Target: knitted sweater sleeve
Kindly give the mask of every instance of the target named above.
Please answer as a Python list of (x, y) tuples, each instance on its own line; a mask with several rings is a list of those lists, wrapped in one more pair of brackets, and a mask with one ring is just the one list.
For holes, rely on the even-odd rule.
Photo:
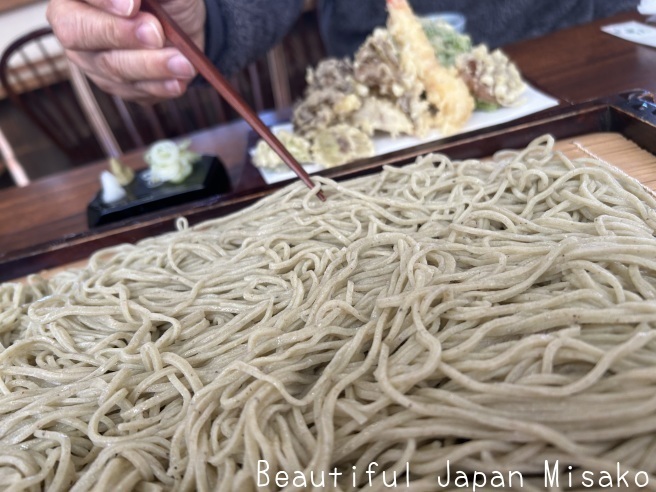
[(205, 27), (205, 51), (208, 56), (223, 73), (232, 74), (266, 52), (286, 34), (300, 14), (304, 0), (204, 0), (206, 5), (207, 19)]

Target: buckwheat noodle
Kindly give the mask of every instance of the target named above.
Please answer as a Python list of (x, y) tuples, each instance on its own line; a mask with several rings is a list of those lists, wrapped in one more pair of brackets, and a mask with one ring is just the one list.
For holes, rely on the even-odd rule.
[[(324, 204), (297, 183), (237, 214), (191, 227), (182, 219), (175, 233), (99, 252), (82, 269), (0, 286), (0, 488), (12, 490), (239, 490), (273, 490), (277, 471), (293, 474), (339, 470), (338, 490), (387, 490), (381, 474), (396, 471), (400, 487), (433, 492), (448, 466), (468, 473), (518, 470), (526, 477), (521, 490), (543, 490), (544, 460), (577, 470), (615, 470), (617, 462), (633, 476), (641, 470), (653, 475), (656, 465), (656, 200), (635, 181), (594, 158), (573, 161), (553, 150), (552, 138), (543, 136), (523, 150), (499, 152), (493, 160), (452, 162), (439, 154), (422, 158), (415, 164), (343, 183), (318, 179), (329, 198)], [(267, 460), (269, 487), (257, 487), (258, 460)], [(373, 462), (379, 464), (370, 486), (366, 469)]]

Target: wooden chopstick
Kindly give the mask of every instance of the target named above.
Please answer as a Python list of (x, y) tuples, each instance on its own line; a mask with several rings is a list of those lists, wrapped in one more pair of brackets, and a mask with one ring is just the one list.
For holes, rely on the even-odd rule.
[[(315, 186), (307, 173), (280, 141), (254, 111), (232, 87), (214, 65), (189, 37), (175, 22), (161, 6), (157, 0), (142, 0), (142, 8), (151, 13), (159, 20), (168, 39), (192, 64), (195, 68), (214, 88), (226, 101), (256, 132), (263, 140), (267, 142), (289, 168), (312, 190)], [(325, 201), (323, 193), (319, 189), (317, 197)]]

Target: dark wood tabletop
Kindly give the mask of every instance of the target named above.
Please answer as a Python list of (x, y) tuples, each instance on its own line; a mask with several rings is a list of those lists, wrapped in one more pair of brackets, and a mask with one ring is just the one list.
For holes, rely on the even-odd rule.
[[(623, 14), (606, 20), (562, 31), (537, 39), (522, 42), (506, 47), (505, 51), (518, 65), (525, 78), (537, 87), (567, 104), (578, 103), (638, 88), (656, 93), (656, 49), (631, 43), (602, 32), (599, 28), (606, 24), (628, 20), (644, 20), (637, 14)], [(99, 190), (99, 172), (107, 167), (107, 162), (98, 162), (64, 173), (38, 180), (23, 188), (0, 190), (0, 270), (4, 261), (50, 244), (59, 244), (89, 233), (86, 217), (86, 207)], [(262, 187), (264, 183), (258, 173), (247, 162), (247, 150), (252, 138), (252, 131), (243, 121), (189, 134), (193, 150), (208, 155), (217, 155), (225, 165), (233, 184), (233, 196)], [(142, 150), (125, 155), (122, 162), (136, 169), (145, 167)], [(263, 114), (264, 121), (270, 125), (288, 118), (289, 112)]]
[(631, 43), (601, 31), (601, 27), (609, 24), (632, 20), (644, 21), (644, 17), (636, 13), (623, 14), (575, 28), (565, 30), (543, 37), (514, 44), (504, 48), (511, 59), (517, 63), (525, 77), (542, 90), (566, 102), (575, 103), (607, 96), (621, 92), (638, 88), (656, 92), (656, 48)]

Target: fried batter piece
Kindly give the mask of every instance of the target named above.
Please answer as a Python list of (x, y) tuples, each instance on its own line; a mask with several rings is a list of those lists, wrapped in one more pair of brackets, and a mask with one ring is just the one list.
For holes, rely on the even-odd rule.
[(303, 100), (294, 108), (292, 121), (296, 132), (310, 138), (316, 132), (346, 121), (350, 115), (362, 107), (362, 99), (367, 96), (368, 92), (367, 88), (355, 80), (353, 72), (353, 63), (349, 60), (328, 59), (323, 61), (314, 69), (309, 69), (306, 78), (308, 85)]
[(347, 58), (342, 59), (330, 58), (320, 62), (315, 69), (310, 68), (306, 75), (306, 79), (309, 91), (332, 89), (345, 94), (356, 93), (360, 92), (362, 88), (359, 88), (354, 76), (354, 69), (352, 61)]
[(319, 131), (315, 136), (312, 148), (313, 155), (315, 162), (328, 168), (338, 166), (359, 159), (373, 156), (375, 154), (373, 143), (369, 137), (364, 133), (356, 128), (345, 124), (341, 124)]
[(490, 108), (501, 106), (509, 107), (517, 103), (526, 87), (515, 64), (511, 62), (503, 52), (496, 50), (490, 53), (486, 45), (479, 45), (470, 52), (460, 55), (456, 61), (456, 66), (461, 76), (478, 102)]
[(440, 64), (419, 20), (414, 14), (406, 0), (387, 0), (387, 4), (389, 13), (388, 28), (399, 49), (402, 69), (406, 73), (416, 73), (420, 81), (425, 85), (427, 100), (437, 108), (438, 112), (434, 119), (435, 125), (445, 134), (451, 134), (460, 129), (470, 117), (475, 107), (475, 103), (464, 81), (458, 77), (456, 70), (444, 67)]
[(425, 97), (425, 87), (418, 77), (416, 71), (408, 72), (403, 70), (399, 51), (392, 37), (387, 29), (378, 28), (368, 38), (356, 53), (354, 61), (354, 75), (357, 81), (368, 87), (372, 94), (380, 98), (392, 101), (407, 117), (413, 124), (412, 134), (423, 135), (430, 129), (433, 116), (437, 112), (437, 108), (431, 106)]
[[(299, 163), (308, 163), (312, 162), (311, 145), (307, 139), (286, 130), (281, 130), (274, 133), (279, 140)], [(259, 140), (254, 152), (253, 159), (253, 163), (259, 168), (276, 170), (277, 169), (285, 169), (285, 164), (276, 152), (263, 140)]]
[(362, 107), (352, 115), (351, 120), (352, 125), (361, 130), (369, 136), (373, 136), (376, 131), (388, 133), (393, 138), (401, 134), (410, 135), (414, 133), (415, 128), (409, 117), (395, 104), (389, 100), (373, 97), (364, 100)]

